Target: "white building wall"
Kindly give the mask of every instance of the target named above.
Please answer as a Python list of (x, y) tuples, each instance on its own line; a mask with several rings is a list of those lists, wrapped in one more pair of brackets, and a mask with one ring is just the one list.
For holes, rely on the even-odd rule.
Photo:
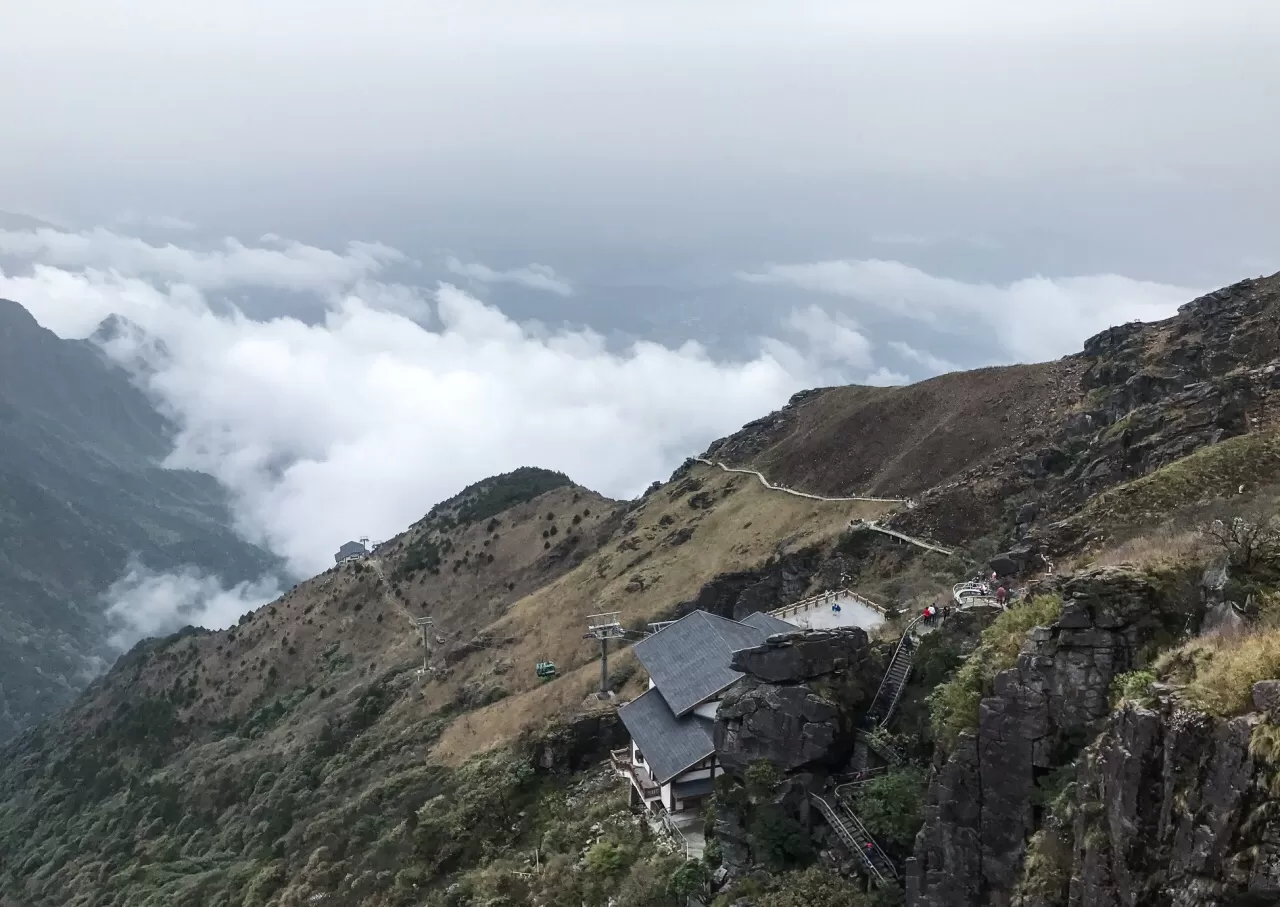
[(714, 719), (722, 699), (717, 698), (696, 706), (694, 710), (694, 714), (701, 717), (709, 719)]

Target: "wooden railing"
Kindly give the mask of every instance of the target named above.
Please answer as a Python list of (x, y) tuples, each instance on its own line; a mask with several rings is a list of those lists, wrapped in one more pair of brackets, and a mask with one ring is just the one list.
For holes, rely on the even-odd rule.
[(619, 773), (632, 780), (644, 799), (655, 799), (661, 796), (661, 788), (652, 778), (649, 772), (637, 765), (632, 761), (630, 748), (611, 751), (610, 760), (614, 767)]

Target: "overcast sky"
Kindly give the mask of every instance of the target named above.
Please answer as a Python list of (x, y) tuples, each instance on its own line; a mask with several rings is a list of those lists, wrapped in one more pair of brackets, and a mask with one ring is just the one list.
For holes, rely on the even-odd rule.
[(65, 336), (85, 336), (103, 315), (119, 310), (165, 340), (170, 353), (149, 386), (185, 429), (173, 462), (211, 470), (236, 493), (244, 529), (309, 572), (351, 535), (390, 535), (469, 480), (528, 461), (561, 469), (609, 494), (631, 495), (706, 443), (814, 383), (913, 381), (950, 368), (1049, 358), (1073, 352), (1090, 333), (1132, 318), (1161, 318), (1201, 291), (1280, 268), (1280, 125), (1273, 113), (1280, 93), (1280, 5), (1268, 0), (791, 2), (308, 0), (46, 0), (5, 9), (0, 52), (0, 289)]

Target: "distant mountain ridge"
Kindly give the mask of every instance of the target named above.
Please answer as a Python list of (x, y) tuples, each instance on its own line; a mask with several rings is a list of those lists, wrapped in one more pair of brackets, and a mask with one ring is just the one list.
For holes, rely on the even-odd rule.
[[(175, 429), (93, 341), (62, 339), (42, 327), (19, 303), (0, 299), (0, 740), (70, 700), (89, 678), (95, 665), (116, 655), (106, 645), (107, 629), (102, 595), (134, 559), (154, 571), (192, 564), (231, 583), (279, 571), (282, 564), (267, 552), (240, 539), (233, 531), (225, 492), (210, 475), (161, 467)], [(115, 319), (102, 330), (120, 331)]]

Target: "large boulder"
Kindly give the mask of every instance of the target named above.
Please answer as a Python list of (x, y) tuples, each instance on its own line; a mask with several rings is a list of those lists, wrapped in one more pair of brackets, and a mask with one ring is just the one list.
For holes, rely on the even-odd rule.
[(752, 761), (768, 760), (785, 773), (813, 766), (832, 767), (847, 759), (853, 744), (856, 719), (879, 678), (880, 660), (872, 655), (867, 633), (855, 627), (835, 630), (799, 632), (772, 636), (762, 645), (735, 652), (731, 666), (746, 675), (725, 697), (717, 712), (715, 735), (718, 759), (732, 772), (742, 772)]
[(773, 636), (762, 645), (734, 652), (731, 664), (734, 670), (740, 671), (760, 680), (773, 683), (795, 683), (845, 671), (864, 660), (869, 647), (869, 638), (864, 630), (855, 627), (818, 631), (801, 631)]
[(716, 748), (718, 757), (728, 770), (744, 770), (751, 763), (761, 759), (768, 760), (784, 771), (793, 771), (812, 764), (829, 761), (838, 738), (849, 733), (850, 727), (842, 727), (840, 706), (804, 686), (779, 686), (751, 681), (726, 698), (719, 708), (716, 727)]
[(1003, 553), (997, 555), (991, 559), (990, 564), (991, 570), (1001, 576), (1019, 576), (1025, 574), (1042, 562), (1038, 552), (1033, 545), (1025, 542)]

